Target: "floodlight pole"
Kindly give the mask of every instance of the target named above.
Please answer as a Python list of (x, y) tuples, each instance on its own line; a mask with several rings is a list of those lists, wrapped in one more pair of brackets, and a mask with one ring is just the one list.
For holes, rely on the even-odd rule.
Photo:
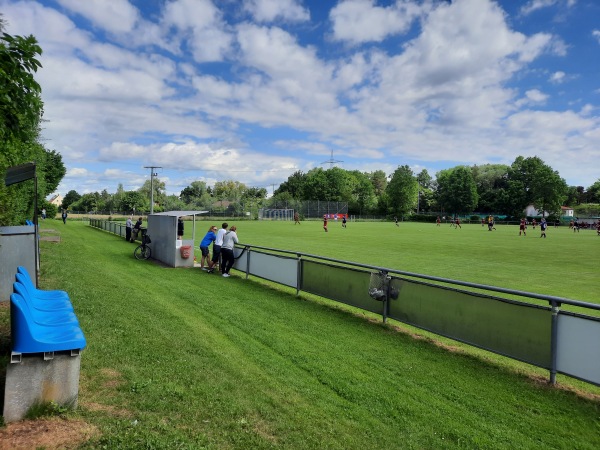
[(153, 197), (153, 177), (157, 175), (158, 174), (154, 173), (154, 169), (162, 168), (163, 167), (155, 166), (144, 166), (144, 168), (148, 168), (151, 169), (151, 182), (150, 201), (150, 214), (153, 214), (153, 208), (154, 204)]

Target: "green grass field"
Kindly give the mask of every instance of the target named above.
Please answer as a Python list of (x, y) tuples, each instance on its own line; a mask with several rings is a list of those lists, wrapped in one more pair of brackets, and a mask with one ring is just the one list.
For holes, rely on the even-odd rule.
[[(540, 238), (540, 230), (529, 227), (526, 236), (519, 236), (518, 226), (497, 226), (497, 230), (490, 232), (479, 225), (462, 225), (461, 230), (445, 225), (404, 222), (398, 228), (392, 223), (370, 222), (349, 223), (344, 230), (339, 223), (330, 221), (328, 234), (324, 232), (321, 221), (306, 221), (299, 225), (288, 222), (243, 221), (235, 224), (242, 243), (301, 252), (411, 272), (562, 297), (596, 303), (600, 303), (600, 276), (596, 262), (600, 245), (600, 239), (595, 230), (585, 230), (575, 233), (567, 227), (549, 228), (546, 239)], [(208, 222), (197, 222), (196, 240), (201, 240), (208, 228)], [(191, 237), (191, 226), (187, 234)], [(196, 250), (198, 259), (201, 254)]]
[[(538, 449), (594, 449), (600, 446), (600, 389), (559, 376), (560, 387), (546, 385), (546, 372), (446, 340), (414, 336), (414, 330), (391, 323), (383, 324), (377, 317), (288, 289), (282, 289), (238, 275), (226, 279), (194, 269), (173, 269), (133, 258), (134, 244), (79, 222), (45, 221), (46, 234), (60, 234), (60, 243), (41, 241), (42, 288), (68, 291), (89, 344), (82, 354), (79, 409), (67, 417), (82, 419), (98, 428), (101, 434), (85, 444), (84, 448), (331, 449)], [(441, 276), (594, 301), (598, 283), (591, 270), (599, 239), (589, 231), (575, 236), (566, 230), (551, 230), (543, 241), (534, 234), (521, 239), (513, 226), (490, 233), (476, 226), (466, 226), (461, 230), (418, 224), (350, 223), (345, 231), (333, 222), (327, 235), (318, 223), (236, 222), (242, 242)], [(196, 237), (199, 241), (210, 224), (201, 221)]]

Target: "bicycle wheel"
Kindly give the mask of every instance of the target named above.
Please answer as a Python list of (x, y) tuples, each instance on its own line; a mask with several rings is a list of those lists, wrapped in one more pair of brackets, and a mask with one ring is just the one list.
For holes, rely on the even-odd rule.
[(149, 246), (140, 245), (134, 250), (134, 254), (135, 258), (139, 260), (146, 259), (150, 258), (151, 254), (151, 250)]

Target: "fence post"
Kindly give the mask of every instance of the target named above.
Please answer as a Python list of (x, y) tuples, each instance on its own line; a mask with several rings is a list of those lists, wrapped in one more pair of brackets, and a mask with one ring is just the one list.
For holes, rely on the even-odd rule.
[(246, 281), (249, 277), (250, 257), (250, 247), (248, 246), (246, 246), (247, 255), (246, 260)]
[(300, 291), (302, 269), (301, 271), (302, 263), (302, 255), (299, 253), (297, 253), (297, 273), (296, 292), (296, 296), (298, 296)]
[(559, 307), (562, 305), (556, 301), (552, 300), (551, 303), (552, 308), (551, 331), (551, 361), (550, 380), (550, 384), (554, 385), (556, 384), (557, 362), (557, 352), (558, 344), (557, 340), (558, 336), (558, 321)]
[(382, 306), (383, 306), (382, 316), (383, 320), (383, 323), (387, 323), (387, 318), (389, 310), (389, 303), (390, 290), (391, 280), (389, 276), (387, 271), (381, 271), (385, 284), (385, 295)]

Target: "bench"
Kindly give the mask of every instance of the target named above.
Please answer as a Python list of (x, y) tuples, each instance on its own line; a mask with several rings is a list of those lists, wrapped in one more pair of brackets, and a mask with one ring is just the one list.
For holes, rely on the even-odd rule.
[(53, 402), (68, 408), (75, 408), (77, 404), (79, 385), (81, 350), (86, 347), (86, 340), (75, 313), (69, 296), (65, 291), (37, 289), (34, 282), (25, 268), (19, 265), (13, 284), (13, 292), (10, 296), (11, 329), (12, 347), (11, 358), (6, 371), (3, 414), (5, 423), (22, 420), (33, 406), (46, 402)]
[(86, 341), (74, 311), (68, 295), (65, 291), (45, 291), (36, 288), (24, 267), (19, 267), (17, 272), (13, 286), (14, 293), (10, 295), (11, 303), (11, 331), (13, 354), (48, 353), (64, 351), (79, 351), (86, 347)]

